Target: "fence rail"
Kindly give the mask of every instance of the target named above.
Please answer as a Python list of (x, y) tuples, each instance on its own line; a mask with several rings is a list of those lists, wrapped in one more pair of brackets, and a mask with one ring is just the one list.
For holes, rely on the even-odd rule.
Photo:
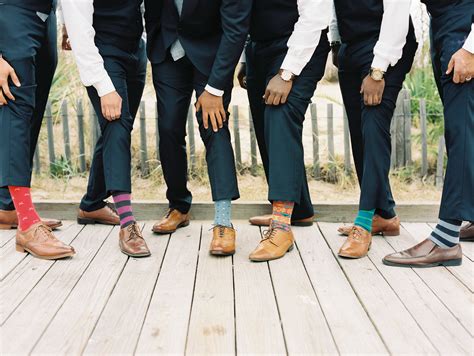
[[(59, 116), (62, 127), (62, 152), (57, 152), (55, 148), (56, 141), (53, 120), (51, 107), (48, 103), (45, 115), (47, 130), (47, 139), (39, 142), (40, 147), (47, 144), (49, 171), (53, 174), (59, 156), (72, 167), (73, 172), (84, 173), (94, 153), (94, 148), (100, 134), (100, 130), (95, 112), (90, 104), (88, 110), (88, 126), (86, 122), (83, 101), (79, 100), (74, 104), (75, 110), (69, 110), (70, 103), (66, 101), (61, 103)], [(325, 117), (320, 117), (315, 102), (309, 106), (309, 114), (311, 118), (312, 144), (312, 174), (315, 179), (320, 179), (323, 165), (327, 163), (327, 180), (336, 182), (337, 156), (335, 151), (334, 108), (332, 103), (327, 104)], [(391, 168), (396, 169), (413, 165), (413, 145), (412, 110), (410, 97), (408, 91), (402, 90), (398, 98), (391, 127), (391, 143), (392, 147)], [(242, 108), (235, 105), (231, 107), (230, 125), (233, 133), (237, 171), (241, 171), (247, 167), (254, 176), (257, 172), (258, 162), (257, 143), (251, 113), (248, 109), (248, 127), (245, 133), (241, 112)], [(147, 140), (147, 132), (152, 129), (147, 115), (145, 102), (141, 102), (139, 113), (139, 144), (132, 147), (139, 150), (134, 166), (139, 170), (142, 176), (148, 176), (151, 171), (150, 162), (160, 163), (159, 134), (154, 134), (154, 146), (151, 150)], [(419, 105), (419, 129), (421, 138), (417, 152), (421, 152), (421, 161), (420, 176), (425, 177), (428, 173), (428, 143), (426, 101), (421, 99)], [(187, 138), (190, 174), (195, 171), (198, 163), (196, 144), (200, 139), (196, 140), (194, 110), (191, 105), (187, 118)], [(345, 174), (350, 175), (354, 170), (352, 160), (349, 127), (347, 115), (343, 108), (343, 168)], [(443, 182), (445, 145), (444, 137), (440, 137), (437, 152), (435, 182), (440, 187)], [(321, 162), (322, 139), (320, 127), (326, 118), (327, 136), (327, 162)], [(34, 174), (45, 173), (39, 151), (45, 152), (46, 148), (36, 149), (34, 160)], [(245, 162), (242, 148), (246, 146), (242, 142), (243, 135), (248, 135), (250, 157), (249, 162)], [(71, 111), (75, 112), (77, 126), (75, 138), (71, 138), (70, 122), (75, 119), (70, 117)], [(158, 115), (155, 107), (152, 116), (154, 124), (154, 133), (158, 132)], [(89, 155), (86, 154), (86, 142), (90, 143)]]

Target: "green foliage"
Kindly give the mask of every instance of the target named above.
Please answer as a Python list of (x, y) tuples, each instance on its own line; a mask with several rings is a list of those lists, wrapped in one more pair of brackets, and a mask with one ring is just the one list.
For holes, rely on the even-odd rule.
[(50, 169), (51, 173), (52, 178), (66, 178), (68, 179), (75, 175), (76, 172), (71, 163), (63, 156), (58, 157), (55, 162), (51, 163)]

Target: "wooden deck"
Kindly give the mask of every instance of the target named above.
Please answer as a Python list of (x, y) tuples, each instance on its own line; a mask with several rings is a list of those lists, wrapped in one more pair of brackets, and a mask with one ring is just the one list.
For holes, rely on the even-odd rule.
[(103, 226), (79, 226), (70, 221), (58, 232), (58, 236), (75, 247), (77, 254), (73, 259), (53, 262), (40, 260), (14, 251), (14, 231), (0, 231), (0, 300), (1, 354), (202, 354), (374, 354), (474, 354), (473, 339), (474, 243), (463, 245), (464, 261), (461, 267), (425, 269), (401, 269), (384, 266), (380, 259), (390, 252), (408, 247), (429, 234), (430, 226), (425, 223), (406, 223), (400, 237), (375, 237), (369, 256), (359, 260), (346, 260), (335, 257), (343, 238), (336, 233), (337, 223), (320, 223), (310, 228), (294, 228), (298, 246), (283, 259), (267, 263), (250, 263), (247, 256), (260, 239), (260, 229), (238, 221), (238, 250), (234, 257), (218, 258), (208, 255), (210, 222), (196, 222), (170, 236), (158, 236), (151, 233), (151, 223), (144, 224), (145, 237), (153, 253), (151, 258), (143, 259), (128, 258), (119, 251), (117, 240), (118, 228)]

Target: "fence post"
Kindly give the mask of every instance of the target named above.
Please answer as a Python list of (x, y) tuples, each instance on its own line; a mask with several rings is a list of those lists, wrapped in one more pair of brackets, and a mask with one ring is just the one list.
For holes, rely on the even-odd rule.
[(428, 174), (428, 164), (427, 141), (427, 122), (426, 107), (426, 103), (425, 99), (420, 99), (420, 117), (421, 139), (421, 145), (422, 145), (421, 149), (422, 153), (421, 176), (424, 177)]
[(249, 114), (249, 126), (250, 132), (251, 164), (251, 174), (255, 176), (256, 175), (257, 167), (257, 147), (255, 131), (250, 106), (248, 112)]
[(98, 119), (95, 111), (93, 106), (90, 102), (89, 105), (89, 109), (90, 123), (91, 143), (91, 158), (95, 157), (94, 156), (95, 148), (98, 138), (98, 133), (96, 128), (97, 126)]
[(157, 104), (155, 101), (155, 125), (156, 131), (155, 136), (156, 154), (156, 158), (159, 163), (160, 161), (160, 156), (159, 143), (160, 139), (159, 132), (159, 121)]
[(328, 129), (327, 127), (328, 141), (328, 149), (329, 171), (329, 181), (334, 182), (336, 181), (336, 164), (335, 159), (334, 136), (333, 113), (333, 104), (328, 102), (327, 107), (327, 123)]
[(240, 135), (239, 120), (239, 109), (238, 105), (233, 105), (232, 116), (233, 116), (233, 120), (234, 142), (234, 148), (236, 156), (236, 163), (237, 169), (239, 172), (242, 168), (241, 147)]
[(41, 165), (40, 158), (39, 148), (39, 144), (38, 144), (35, 149), (34, 158), (34, 171), (36, 175), (39, 175), (40, 173), (41, 168), (40, 165)]
[(77, 102), (77, 112), (78, 134), (79, 156), (79, 168), (81, 173), (86, 171), (86, 167), (85, 150), (84, 127), (84, 121), (83, 104), (82, 99), (78, 99)]
[(188, 133), (189, 139), (189, 145), (190, 163), (191, 161), (190, 168), (190, 173), (194, 173), (196, 169), (196, 152), (195, 143), (194, 124), (194, 120), (193, 105), (191, 104), (188, 111), (187, 118)]
[(312, 131), (313, 153), (313, 175), (314, 179), (320, 179), (320, 168), (319, 145), (319, 132), (318, 125), (317, 110), (317, 106), (314, 102), (310, 106), (310, 110), (312, 127)]
[(66, 161), (70, 164), (71, 164), (71, 155), (70, 140), (69, 129), (68, 108), (68, 104), (67, 100), (63, 100), (62, 104), (61, 105), (61, 115), (63, 130), (63, 135), (65, 154)]
[(141, 167), (142, 175), (146, 177), (149, 173), (148, 165), (146, 131), (146, 118), (145, 103), (142, 101), (140, 104), (140, 151)]
[(406, 161), (405, 158), (405, 130), (404, 105), (404, 101), (406, 94), (406, 90), (404, 89), (400, 91), (400, 92), (397, 98), (396, 106), (393, 119), (396, 125), (395, 127), (396, 133), (396, 159), (395, 164), (397, 168), (404, 166)]
[(443, 185), (444, 181), (444, 159), (445, 139), (443, 134), (439, 139), (438, 146), (437, 168), (436, 171), (436, 188), (441, 189)]
[(54, 138), (53, 125), (51, 108), (51, 104), (49, 103), (48, 102), (46, 109), (46, 113), (45, 115), (47, 123), (48, 143), (48, 147), (50, 166), (50, 170), (52, 173), (53, 167), (56, 161), (54, 147)]
[(404, 118), (405, 152), (405, 165), (412, 165), (412, 157), (411, 136), (412, 120), (410, 95), (407, 91), (407, 98), (403, 101), (404, 111)]
[(345, 173), (346, 175), (350, 175), (352, 171), (351, 162), (351, 157), (350, 135), (348, 118), (347, 113), (344, 106), (343, 107), (343, 115), (344, 137), (344, 167)]

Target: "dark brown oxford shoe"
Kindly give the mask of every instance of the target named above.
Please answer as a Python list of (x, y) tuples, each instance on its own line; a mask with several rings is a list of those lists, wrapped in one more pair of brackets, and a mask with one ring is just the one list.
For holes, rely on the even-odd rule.
[(152, 229), (153, 232), (159, 234), (168, 234), (173, 233), (179, 228), (183, 227), (188, 226), (190, 222), (189, 213), (186, 214), (182, 213), (176, 209), (169, 209), (167, 213), (164, 218), (155, 224)]
[(144, 239), (141, 230), (136, 222), (120, 230), (119, 239), (119, 245), (122, 252), (127, 255), (133, 257), (147, 257), (151, 255), (151, 253)]
[[(15, 229), (18, 227), (18, 221), (17, 217), (16, 210), (10, 210), (12, 211), (4, 210), (0, 210), (0, 230), (4, 230)], [(62, 222), (60, 220), (50, 219), (42, 219), (41, 220), (43, 224), (47, 226), (53, 230), (58, 228), (62, 226)]]
[[(272, 220), (272, 216), (270, 213), (269, 215), (255, 216), (250, 218), (249, 220), (250, 224), (257, 226), (270, 226)], [(291, 221), (291, 225), (296, 226), (301, 226), (305, 227), (308, 226), (312, 226), (314, 222), (314, 216), (312, 216), (307, 218), (301, 219), (292, 219)]]
[(77, 222), (84, 225), (91, 224), (117, 225), (120, 225), (120, 218), (114, 208), (112, 204), (108, 203), (107, 205), (100, 209), (90, 212), (85, 211), (81, 209), (78, 210)]
[[(400, 220), (398, 216), (390, 219), (385, 219), (378, 215), (374, 215), (372, 226), (372, 235), (396, 236), (400, 236)], [(352, 226), (343, 226), (338, 229), (339, 233), (343, 235), (348, 236), (351, 230), (352, 230)]]
[(425, 239), (425, 240), (406, 250), (388, 255), (383, 258), (383, 263), (388, 266), (421, 268), (422, 267), (449, 266), (457, 266), (462, 264), (462, 251), (460, 243), (450, 248), (441, 248), (429, 239)]
[(463, 241), (474, 241), (474, 222), (469, 222), (461, 228), (460, 233), (460, 240)]

